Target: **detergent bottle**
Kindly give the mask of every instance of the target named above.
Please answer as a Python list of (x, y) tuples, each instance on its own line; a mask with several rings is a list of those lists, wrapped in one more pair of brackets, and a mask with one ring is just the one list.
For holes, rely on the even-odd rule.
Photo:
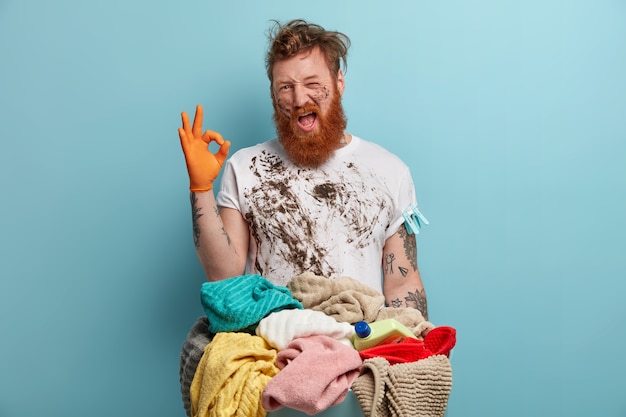
[(360, 321), (355, 324), (355, 334), (352, 339), (354, 348), (359, 351), (383, 344), (396, 343), (406, 338), (417, 338), (407, 327), (395, 319), (391, 318), (368, 323), (365, 321)]

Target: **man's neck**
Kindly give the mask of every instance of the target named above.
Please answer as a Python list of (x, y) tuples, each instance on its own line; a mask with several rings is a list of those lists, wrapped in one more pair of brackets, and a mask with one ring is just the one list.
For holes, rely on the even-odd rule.
[(347, 145), (351, 142), (352, 138), (352, 135), (351, 135), (346, 132), (344, 132), (340, 142), (340, 147), (343, 147)]

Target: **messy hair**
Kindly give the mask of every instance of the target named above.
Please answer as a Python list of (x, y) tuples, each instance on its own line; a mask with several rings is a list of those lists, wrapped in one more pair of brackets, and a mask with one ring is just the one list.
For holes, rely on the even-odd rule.
[(320, 48), (331, 71), (332, 76), (336, 77), (341, 65), (347, 70), (347, 56), (350, 45), (350, 38), (341, 32), (325, 30), (322, 26), (299, 19), (282, 24), (274, 19), (273, 26), (269, 32), (269, 46), (265, 61), (267, 74), (271, 84), (273, 80), (272, 72), (275, 62), (292, 57), (300, 53), (309, 51), (316, 46)]

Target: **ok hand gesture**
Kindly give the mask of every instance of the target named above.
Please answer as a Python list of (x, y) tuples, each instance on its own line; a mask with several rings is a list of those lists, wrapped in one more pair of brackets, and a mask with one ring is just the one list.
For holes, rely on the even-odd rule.
[[(212, 189), (214, 180), (216, 179), (228, 155), (230, 145), (230, 141), (225, 141), (219, 133), (208, 130), (202, 134), (203, 109), (201, 105), (197, 105), (192, 128), (190, 126), (189, 119), (186, 112), (182, 112), (182, 128), (178, 129), (181, 144), (185, 157), (190, 183), (190, 190), (195, 192), (200, 191), (207, 191)], [(209, 145), (212, 141), (216, 142), (220, 147), (218, 151), (214, 154), (209, 150)]]

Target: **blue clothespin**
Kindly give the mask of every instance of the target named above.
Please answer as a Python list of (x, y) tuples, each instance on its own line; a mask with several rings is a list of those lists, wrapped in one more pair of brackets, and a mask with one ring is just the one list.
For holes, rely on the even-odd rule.
[(419, 227), (415, 222), (412, 216), (407, 213), (408, 210), (402, 213), (403, 216), (405, 220), (405, 226), (409, 234), (419, 234)]
[(413, 213), (413, 216), (417, 222), (420, 227), (421, 227), (420, 221), (426, 225), (429, 225), (429, 221), (423, 215), (419, 210), (416, 205), (411, 205), (411, 209)]
[(405, 220), (405, 226), (409, 234), (418, 234), (422, 224), (429, 225), (429, 222), (422, 213), (418, 210), (417, 205), (413, 204), (408, 207), (402, 214)]

